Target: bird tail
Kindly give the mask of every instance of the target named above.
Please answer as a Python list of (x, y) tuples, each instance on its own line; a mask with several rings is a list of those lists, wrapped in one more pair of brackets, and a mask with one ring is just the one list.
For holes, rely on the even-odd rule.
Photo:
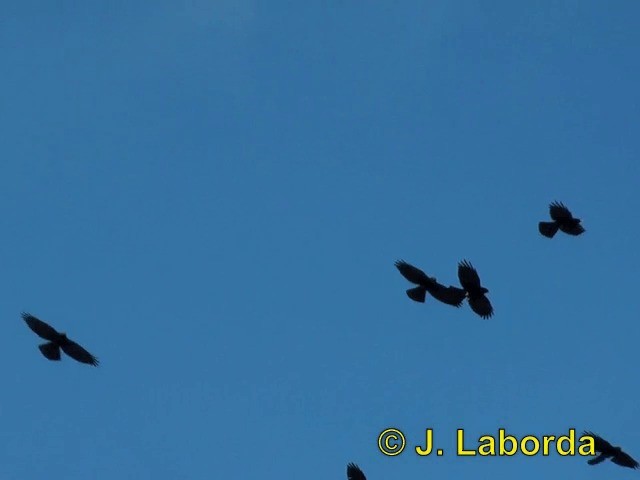
[(548, 238), (553, 238), (555, 234), (556, 234), (558, 230), (558, 226), (556, 222), (541, 222), (543, 221), (539, 222), (539, 232), (544, 236)]
[(426, 299), (426, 293), (427, 289), (423, 286), (419, 286), (414, 288), (406, 290), (407, 296), (414, 301), (421, 303), (424, 303)]
[(51, 342), (47, 342), (38, 346), (39, 349), (44, 356), (48, 359), (54, 361), (59, 361), (61, 357), (60, 350), (59, 346)]

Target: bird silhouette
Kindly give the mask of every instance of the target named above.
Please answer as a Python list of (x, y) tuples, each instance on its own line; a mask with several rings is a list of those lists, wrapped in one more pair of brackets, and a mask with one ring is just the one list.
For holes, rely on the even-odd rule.
[(623, 451), (620, 447), (615, 447), (601, 437), (591, 432), (586, 431), (582, 434), (593, 438), (595, 451), (600, 453), (597, 457), (587, 461), (588, 465), (596, 465), (610, 458), (612, 462), (620, 466), (635, 469), (639, 468), (640, 464), (629, 455)]
[(573, 236), (577, 236), (585, 232), (585, 229), (582, 227), (580, 218), (575, 218), (566, 206), (560, 202), (554, 202), (550, 204), (549, 209), (552, 222), (542, 221), (539, 222), (539, 232), (544, 236), (548, 238), (553, 238), (559, 229), (565, 233)]
[(65, 333), (60, 333), (43, 321), (28, 313), (22, 313), (22, 317), (32, 331), (42, 338), (49, 342), (39, 345), (38, 347), (42, 354), (48, 359), (52, 361), (59, 361), (61, 357), (60, 349), (72, 358), (79, 362), (96, 366), (100, 365), (98, 359), (91, 354), (81, 346), (67, 337)]
[(406, 293), (409, 298), (417, 302), (424, 303), (426, 299), (427, 292), (436, 299), (443, 303), (457, 307), (461, 307), (466, 295), (464, 290), (453, 286), (446, 287), (438, 282), (435, 277), (431, 277), (418, 268), (402, 260), (397, 260), (395, 265), (405, 279), (419, 286), (406, 290)]
[(464, 260), (458, 263), (458, 275), (460, 283), (466, 294), (470, 308), (477, 314), (483, 318), (487, 319), (493, 316), (494, 310), (489, 300), (485, 295), (489, 290), (481, 285), (481, 282), (477, 271), (469, 261)]

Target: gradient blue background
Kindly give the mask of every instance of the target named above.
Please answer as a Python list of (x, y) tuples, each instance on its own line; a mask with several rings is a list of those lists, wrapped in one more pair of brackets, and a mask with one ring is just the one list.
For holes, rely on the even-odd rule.
[[(404, 3), (203, 1), (183, 2), (3, 2), (1, 22), (0, 291), (3, 323), (0, 474), (3, 479), (344, 479), (347, 461), (358, 462), (370, 480), (396, 478), (629, 478), (636, 473), (608, 463), (591, 468), (584, 458), (543, 457), (457, 458), (453, 451), (456, 428), (465, 428), (471, 440), (504, 426), (513, 435), (565, 434), (568, 428), (593, 429), (640, 460), (637, 273), (640, 268), (638, 241), (640, 6), (637, 2), (559, 1), (537, 6), (520, 2), (440, 1)], [(424, 306), (410, 301), (403, 292), (409, 287), (392, 263), (402, 257), (446, 283), (457, 283), (456, 262), (467, 257), (477, 268), (497, 312), (491, 320), (428, 300)], [(99, 370), (63, 358), (59, 364), (46, 361), (36, 348), (40, 342), (19, 317), (23, 309), (43, 318), (99, 356)], [(548, 217), (548, 203), (557, 198), (584, 220), (586, 235), (548, 240), (537, 234), (537, 222)], [(402, 428), (412, 444), (397, 458), (384, 457), (376, 448), (377, 434), (386, 427)], [(420, 458), (409, 451), (432, 426), (445, 457)]]

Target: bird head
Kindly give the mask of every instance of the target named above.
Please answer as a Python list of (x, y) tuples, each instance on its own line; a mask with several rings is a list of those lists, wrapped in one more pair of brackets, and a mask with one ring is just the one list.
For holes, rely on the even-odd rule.
[(489, 292), (490, 291), (486, 288), (482, 287), (481, 290), (483, 294), (485, 294)]

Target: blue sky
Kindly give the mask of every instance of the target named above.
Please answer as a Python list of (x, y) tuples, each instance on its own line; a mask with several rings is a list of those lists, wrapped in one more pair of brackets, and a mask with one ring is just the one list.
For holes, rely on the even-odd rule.
[[(347, 461), (359, 462), (369, 480), (392, 478), (624, 478), (635, 473), (608, 463), (589, 468), (584, 458), (542, 457), (456, 458), (455, 429), (464, 428), (471, 440), (502, 427), (516, 436), (563, 434), (570, 428), (592, 429), (640, 459), (636, 279), (640, 266), (637, 225), (640, 133), (638, 118), (640, 56), (639, 5), (634, 2), (559, 1), (535, 6), (514, 2), (444, 1), (361, 4), (233, 1), (174, 2), (6, 2), (0, 24), (2, 75), (0, 191), (2, 316), (5, 322), (0, 475), (5, 480), (53, 478), (77, 479), (344, 478)], [(392, 263), (402, 257), (445, 283), (457, 284), (456, 263), (466, 257), (477, 267), (497, 313), (491, 320), (429, 300), (423, 305), (411, 302), (403, 292), (409, 287)], [(19, 318), (22, 309), (35, 314), (82, 344), (101, 359), (99, 370), (71, 361), (49, 362), (36, 350), (40, 341)], [(552, 200), (562, 200), (584, 221), (585, 236), (544, 239), (536, 231)], [(401, 456), (385, 457), (376, 449), (376, 436), (388, 426), (403, 429), (411, 444)], [(408, 451), (431, 426), (446, 456), (420, 458)]]

